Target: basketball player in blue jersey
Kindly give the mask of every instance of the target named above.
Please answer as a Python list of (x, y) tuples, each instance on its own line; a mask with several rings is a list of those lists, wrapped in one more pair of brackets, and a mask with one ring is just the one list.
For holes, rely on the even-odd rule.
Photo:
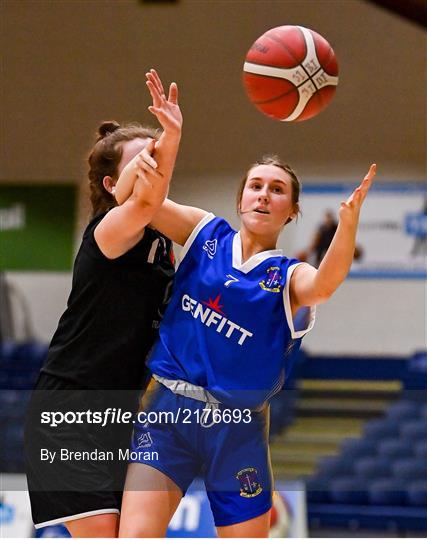
[[(275, 245), (285, 225), (297, 216), (300, 184), (292, 169), (273, 156), (258, 162), (250, 168), (239, 189), (237, 205), (241, 220), (240, 232), (234, 231), (226, 221), (200, 209), (179, 205), (167, 199), (151, 222), (154, 227), (183, 247), (170, 302), (160, 328), (159, 338), (152, 351), (148, 363), (153, 379), (134, 429), (132, 450), (122, 507), (120, 537), (156, 537), (165, 535), (168, 524), (185, 492), (196, 476), (203, 476), (218, 533), (222, 537), (268, 537), (273, 484), (268, 446), (268, 399), (282, 388), (302, 338), (313, 326), (315, 306), (327, 300), (345, 279), (352, 263), (360, 209), (374, 177), (376, 166), (372, 165), (362, 183), (340, 207), (338, 228), (331, 244), (318, 269), (285, 256)], [(118, 202), (125, 201), (134, 180), (131, 174), (123, 174), (116, 185)], [(164, 94), (161, 81), (153, 70), (147, 77), (159, 100)], [(144, 169), (150, 178), (152, 159), (146, 151)]]

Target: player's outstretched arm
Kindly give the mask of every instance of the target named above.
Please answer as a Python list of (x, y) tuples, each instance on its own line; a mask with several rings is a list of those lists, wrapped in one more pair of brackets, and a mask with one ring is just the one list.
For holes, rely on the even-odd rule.
[[(156, 72), (152, 69), (147, 76), (147, 84), (153, 100), (153, 105), (148, 108), (158, 119), (163, 128), (163, 132), (158, 141), (151, 140), (145, 148), (123, 168), (115, 187), (115, 196), (120, 205), (109, 212), (96, 228), (95, 237), (100, 248), (107, 257), (115, 258), (123, 254), (136, 244), (143, 236), (145, 227), (162, 204), (167, 196), (181, 137), (182, 117), (178, 104), (178, 88), (174, 82), (170, 86), (168, 99), (165, 95), (161, 82)], [(153, 151), (156, 159), (152, 157)]]
[[(146, 83), (151, 95), (153, 104), (147, 108), (151, 113), (156, 116), (163, 129), (162, 135), (158, 141), (154, 142), (144, 149), (140, 153), (122, 172), (115, 186), (115, 198), (119, 204), (123, 204), (130, 196), (144, 198), (146, 202), (150, 203), (152, 199), (157, 203), (156, 197), (165, 183), (170, 181), (178, 152), (181, 135), (183, 119), (178, 103), (178, 88), (176, 83), (171, 83), (167, 99), (160, 77), (155, 70), (151, 69), (146, 75), (147, 79)], [(154, 192), (139, 189), (135, 194), (134, 187), (140, 173), (144, 175), (141, 171), (145, 171), (145, 177), (153, 183)]]
[(345, 279), (350, 269), (354, 256), (356, 236), (361, 208), (371, 185), (376, 172), (376, 165), (372, 164), (367, 174), (361, 183), (345, 202), (341, 202), (338, 227), (330, 246), (318, 269), (306, 264), (302, 264), (295, 269), (291, 282), (291, 293), (292, 305), (294, 309), (303, 306), (312, 306), (326, 301), (337, 289)]

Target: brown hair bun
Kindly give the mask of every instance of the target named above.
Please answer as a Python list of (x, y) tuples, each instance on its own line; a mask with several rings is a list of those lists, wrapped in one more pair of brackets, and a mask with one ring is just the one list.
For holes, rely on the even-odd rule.
[(113, 120), (114, 121), (104, 121), (98, 128), (97, 135), (98, 133), (98, 140), (100, 140), (111, 134), (115, 131), (120, 128), (120, 124)]

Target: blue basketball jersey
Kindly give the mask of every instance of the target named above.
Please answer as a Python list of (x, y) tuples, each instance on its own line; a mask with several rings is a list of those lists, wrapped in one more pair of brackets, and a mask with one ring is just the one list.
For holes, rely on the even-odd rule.
[(150, 355), (148, 365), (152, 372), (168, 379), (180, 379), (205, 388), (220, 402), (237, 407), (257, 408), (283, 387), (286, 374), (290, 372), (293, 355), (299, 348), (302, 336), (311, 329), (314, 323), (315, 309), (301, 309), (294, 321), (291, 312), (289, 285), (291, 276), (299, 261), (284, 257), (281, 250), (271, 250), (256, 254), (243, 263), (240, 233), (234, 231), (224, 219), (208, 214), (195, 228), (182, 249), (180, 266), (177, 271), (170, 301), (160, 328), (159, 338)]

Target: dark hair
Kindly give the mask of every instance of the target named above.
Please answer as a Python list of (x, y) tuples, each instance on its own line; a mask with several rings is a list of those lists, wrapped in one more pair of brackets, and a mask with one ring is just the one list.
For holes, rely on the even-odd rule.
[[(237, 194), (237, 213), (240, 213), (240, 205), (244, 189), (250, 170), (255, 167), (261, 165), (272, 165), (280, 168), (286, 172), (291, 177), (292, 193), (292, 201), (297, 213), (300, 213), (299, 204), (299, 199), (301, 188), (301, 184), (294, 171), (289, 165), (285, 163), (276, 155), (265, 155), (259, 160), (252, 164), (243, 178), (240, 183)], [(286, 223), (286, 224), (293, 220), (289, 218)]]
[(150, 127), (144, 127), (138, 124), (129, 124), (122, 127), (116, 121), (105, 121), (98, 127), (96, 142), (88, 157), (89, 169), (88, 175), (89, 179), (90, 195), (93, 216), (105, 211), (109, 208), (117, 205), (115, 198), (103, 187), (103, 180), (105, 176), (110, 176), (114, 179), (117, 175), (117, 169), (122, 156), (122, 143), (137, 138), (153, 138), (158, 140), (160, 135), (160, 131)]

